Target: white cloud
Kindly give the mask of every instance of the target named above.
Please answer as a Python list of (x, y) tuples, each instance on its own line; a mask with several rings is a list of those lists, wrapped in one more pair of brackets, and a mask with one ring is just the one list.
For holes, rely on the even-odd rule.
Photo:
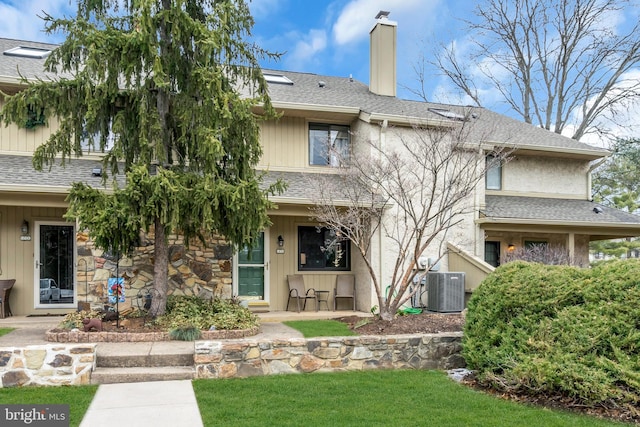
[(65, 13), (67, 14), (75, 12), (75, 6), (70, 4), (69, 0), (29, 0), (21, 1), (9, 0), (8, 2), (4, 1), (0, 3), (0, 36), (7, 38), (52, 42), (56, 42), (61, 41), (61, 36), (53, 35), (49, 36), (44, 33), (44, 21), (37, 16), (44, 16), (45, 12), (55, 17), (62, 17)]
[(285, 60), (287, 69), (296, 70), (301, 70), (305, 69), (307, 63), (313, 60), (313, 58), (325, 49), (327, 45), (327, 35), (325, 30), (311, 29), (305, 36), (298, 33), (294, 33), (288, 34), (288, 38), (292, 40), (298, 40), (294, 47), (286, 56)]
[(284, 0), (252, 0), (249, 4), (250, 10), (252, 15), (255, 20), (264, 19), (269, 16), (277, 14)]
[(380, 9), (392, 12), (388, 18), (392, 21), (401, 21), (405, 26), (405, 23), (411, 21), (412, 16), (418, 15), (425, 17), (431, 14), (429, 10), (435, 8), (439, 1), (432, 1), (425, 5), (425, 0), (351, 0), (342, 10), (333, 27), (333, 38), (338, 45), (343, 45), (358, 42), (368, 37), (369, 31), (373, 26), (374, 22), (374, 18)]

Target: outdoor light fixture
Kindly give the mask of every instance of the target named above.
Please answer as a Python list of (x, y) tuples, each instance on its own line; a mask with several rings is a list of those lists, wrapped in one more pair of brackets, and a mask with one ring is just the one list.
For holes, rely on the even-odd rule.
[(20, 229), (23, 236), (27, 236), (29, 233), (29, 223), (25, 220), (24, 219)]
[(515, 245), (513, 243), (509, 243), (507, 248), (508, 252), (513, 252), (515, 249)]
[(282, 235), (279, 235), (277, 239), (278, 245), (279, 247), (283, 247), (284, 245), (284, 239)]

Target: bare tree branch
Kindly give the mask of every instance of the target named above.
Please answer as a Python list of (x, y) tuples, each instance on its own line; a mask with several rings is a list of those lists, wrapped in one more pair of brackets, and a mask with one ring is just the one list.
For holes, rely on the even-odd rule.
[[(617, 14), (622, 14), (633, 5), (627, 0), (486, 0), (476, 7), (477, 22), (467, 22), (474, 47), (463, 57), (458, 56), (453, 48), (455, 42), (442, 47), (430, 63), (461, 92), (472, 98), (477, 105), (483, 104), (483, 92), (499, 93), (505, 103), (525, 121), (560, 134), (571, 124), (572, 138), (579, 140), (585, 134), (595, 131), (606, 134), (606, 129), (599, 129), (599, 119), (613, 116), (617, 112), (640, 100), (640, 82), (625, 79), (626, 74), (640, 65), (640, 24), (623, 34), (609, 25)], [(425, 71), (418, 75), (418, 84), (424, 86)]]
[[(472, 132), (476, 120), (465, 114), (468, 119), (451, 122), (450, 126), (433, 127), (393, 128), (386, 129), (386, 142), (357, 138), (357, 161), (348, 162), (349, 166), (339, 169), (337, 175), (329, 175), (324, 179), (314, 179), (316, 198), (311, 214), (315, 220), (348, 239), (359, 252), (370, 275), (376, 292), (381, 318), (392, 320), (397, 311), (413, 295), (409, 290), (418, 271), (419, 259), (428, 251), (442, 257), (445, 240), (448, 233), (457, 230), (464, 220), (473, 220), (474, 203), (470, 200), (485, 176), (486, 170), (507, 159), (508, 151), (500, 148), (488, 148), (493, 156), (486, 161), (487, 148), (482, 145), (483, 136)], [(390, 262), (390, 277), (380, 277), (380, 269), (371, 258), (371, 241), (379, 234), (390, 252), (398, 255)]]

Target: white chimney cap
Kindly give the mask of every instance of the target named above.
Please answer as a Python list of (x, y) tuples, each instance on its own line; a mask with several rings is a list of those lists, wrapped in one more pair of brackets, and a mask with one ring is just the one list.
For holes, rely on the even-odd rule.
[(378, 19), (384, 19), (388, 18), (388, 17), (390, 13), (391, 12), (387, 11), (380, 10), (376, 16), (375, 17), (376, 21)]

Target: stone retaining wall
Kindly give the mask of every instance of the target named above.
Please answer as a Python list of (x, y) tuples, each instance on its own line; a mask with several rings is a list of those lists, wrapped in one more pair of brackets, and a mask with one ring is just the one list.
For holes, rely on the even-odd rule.
[[(86, 332), (78, 330), (51, 330), (46, 332), (46, 340), (50, 342), (67, 343), (86, 343), (109, 342), (143, 342), (166, 341), (171, 341), (168, 332), (150, 332), (146, 333), (132, 332), (111, 332), (107, 331), (97, 332)], [(201, 331), (202, 339), (206, 340), (229, 339), (238, 339), (255, 335), (259, 332), (259, 326), (253, 328), (238, 330), (223, 330)]]
[(23, 347), (8, 347), (0, 348), (0, 388), (9, 387), (35, 385), (49, 386), (70, 385), (81, 385), (90, 383), (91, 372), (95, 369), (96, 357), (96, 344), (74, 345), (51, 344), (49, 345), (35, 345)]
[(361, 370), (368, 369), (450, 369), (461, 368), (465, 366), (464, 360), (460, 354), (461, 350), (462, 333), (444, 333), (440, 334), (381, 336), (336, 337), (305, 339), (297, 338), (277, 340), (197, 341), (195, 345), (196, 378), (221, 378), (244, 377), (290, 373), (307, 373), (319, 371)]

